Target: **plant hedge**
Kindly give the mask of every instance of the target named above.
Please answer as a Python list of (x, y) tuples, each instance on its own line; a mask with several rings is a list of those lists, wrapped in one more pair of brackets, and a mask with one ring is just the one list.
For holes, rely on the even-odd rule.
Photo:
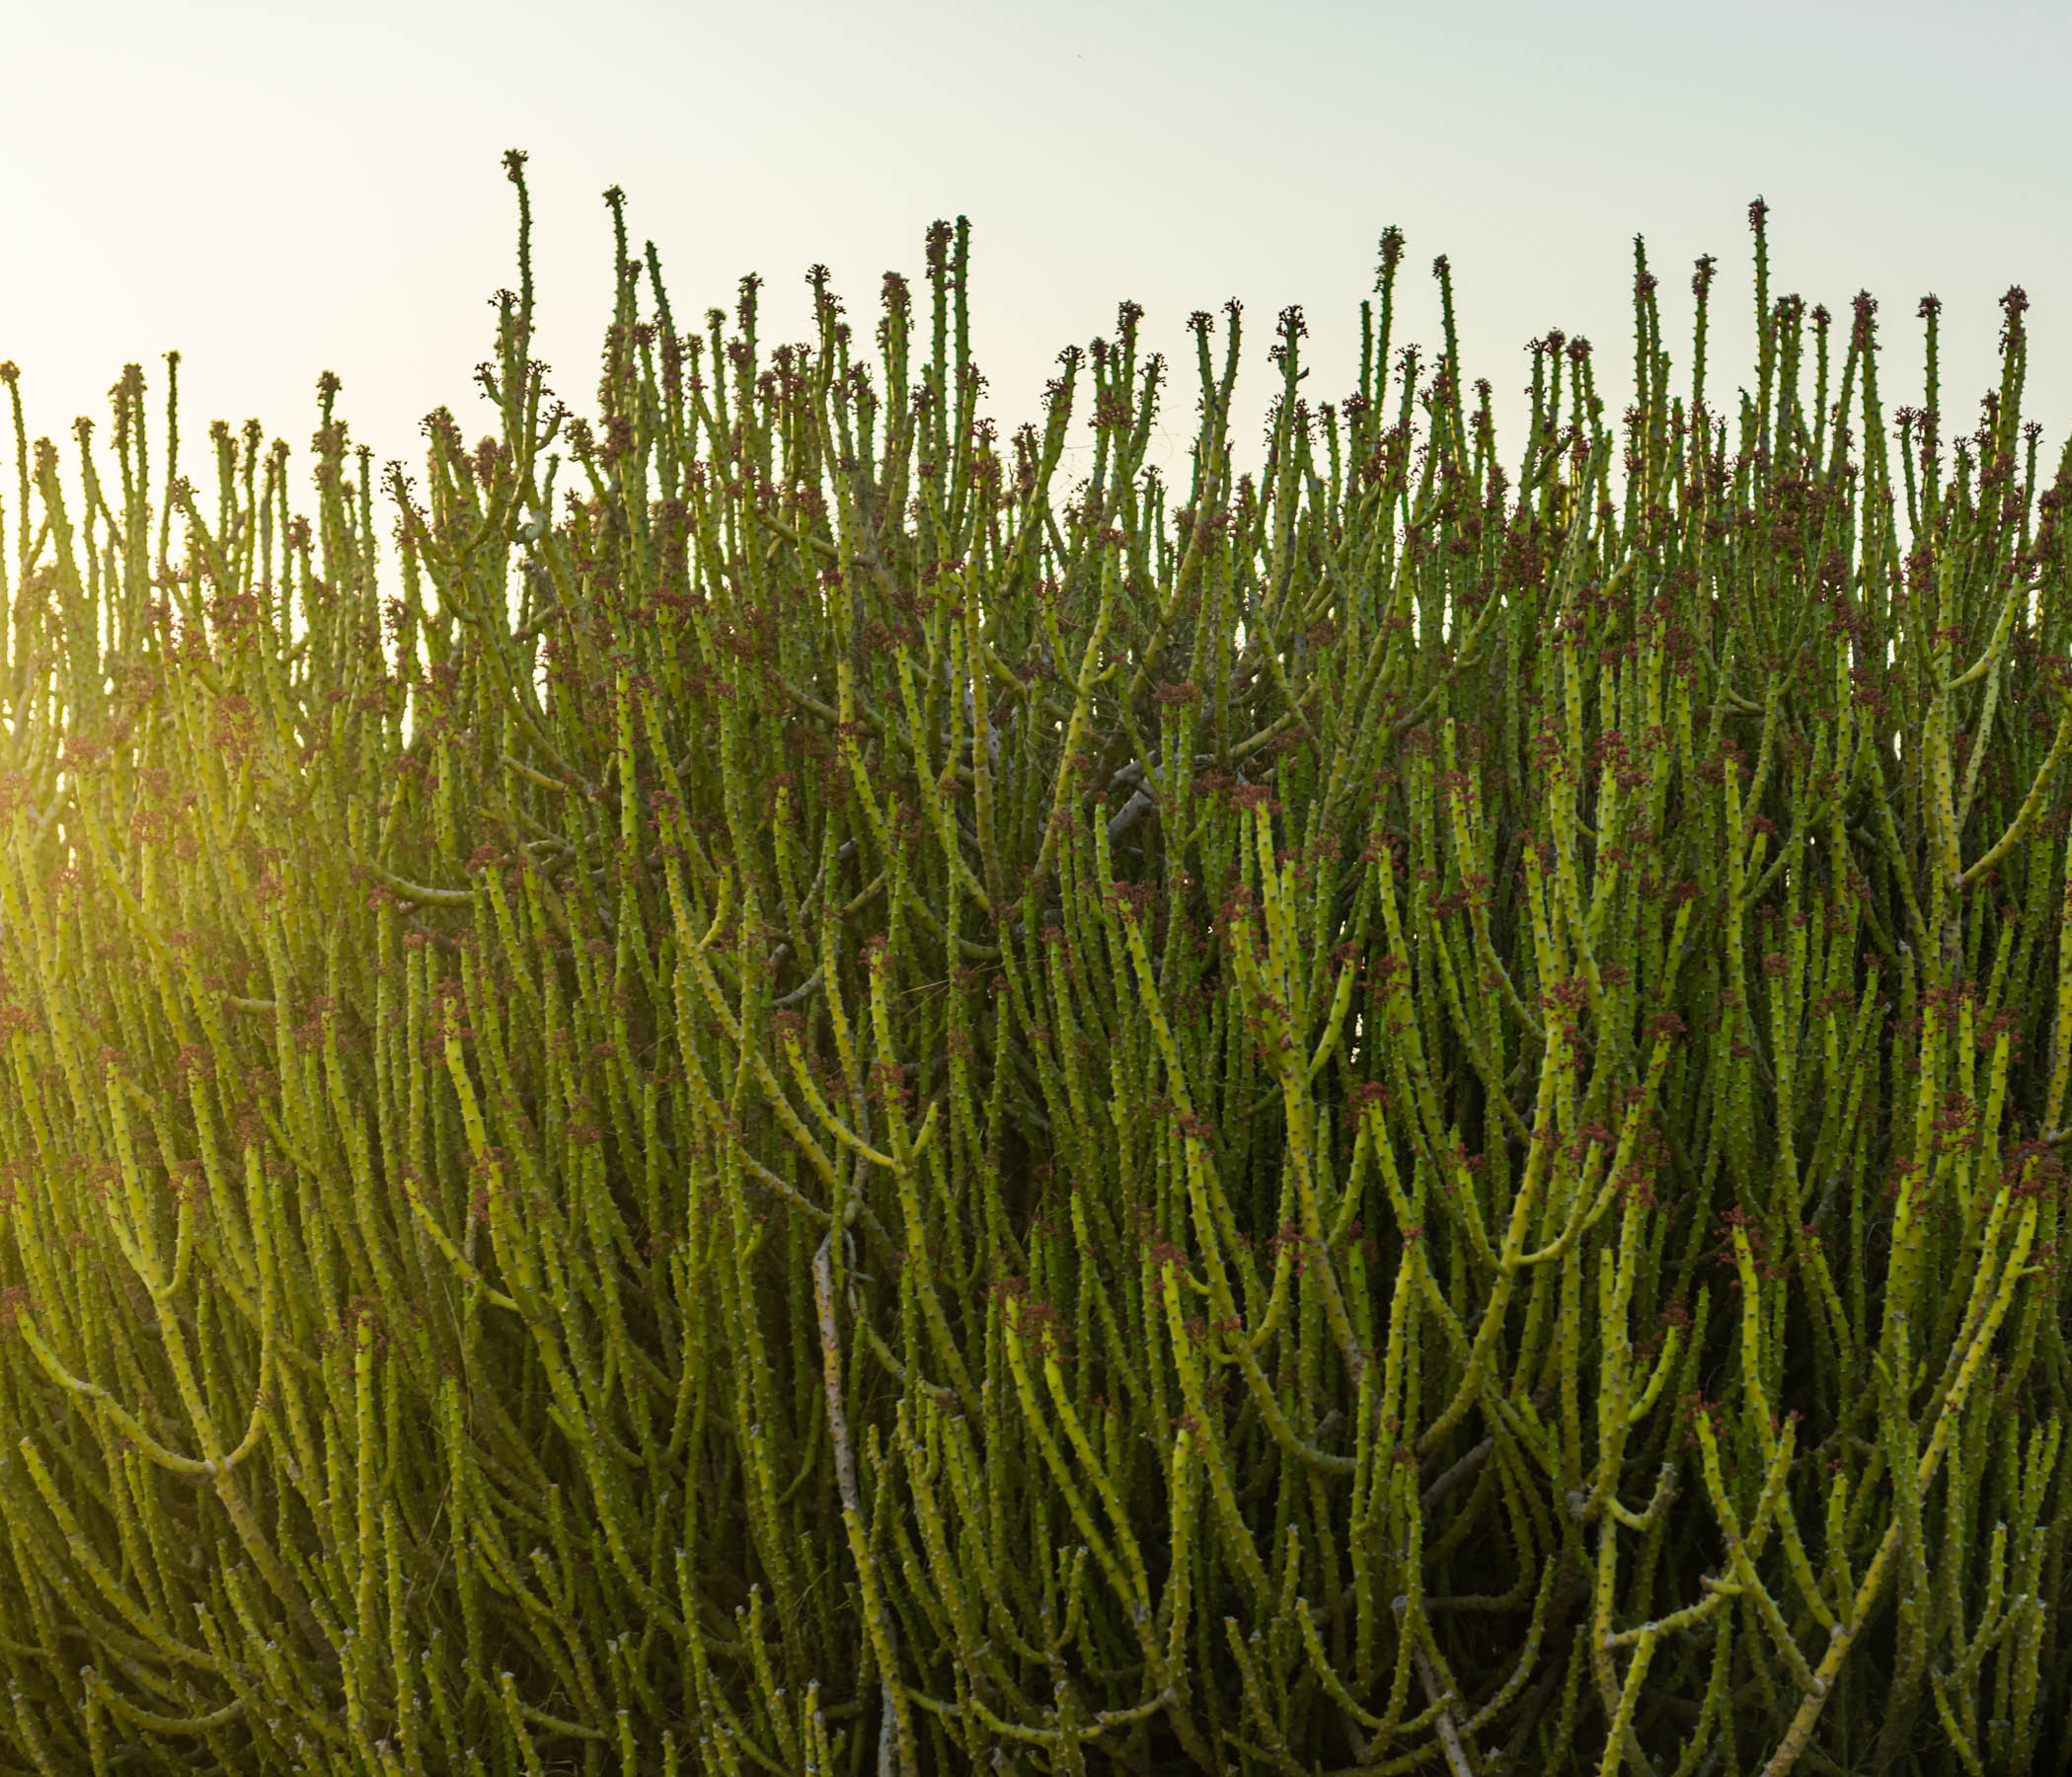
[[(2062, 1142), (2072, 1043), (2067, 491), (2022, 419), (2026, 297), (2005, 298), (2001, 378), (1964, 437), (1941, 414), (1932, 299), (1922, 406), (1885, 412), (1877, 304), (1840, 318), (1773, 290), (1757, 203), (1753, 388), (1724, 400), (1704, 373), (1713, 261), (1698, 262), (1689, 366), (1674, 372), (1656, 280), (1636, 243), (1632, 409), (1609, 423), (1586, 340), (1533, 341), (1530, 434), (1500, 460), (1487, 383), (1464, 382), (1444, 260), (1442, 348), (1398, 348), (1402, 236), (1386, 234), (1353, 393), (1327, 405), (1305, 389), (1303, 315), (1278, 317), (1264, 466), (1243, 474), (1229, 432), (1243, 314), (1192, 317), (1193, 365), (1147, 355), (1129, 303), (1111, 338), (1063, 354), (1040, 421), (1003, 437), (979, 410), (963, 222), (931, 229), (922, 288), (887, 273), (869, 348), (816, 268), (812, 339), (765, 350), (756, 297), (678, 328), (652, 245), (635, 255), (613, 191), (618, 289), (592, 423), (554, 400), (534, 340), (523, 156), (512, 154), (523, 272), (480, 376), (500, 427), (474, 447), (439, 410), (418, 481), (353, 446), (323, 382), (313, 508), (296, 513), (286, 445), (217, 425), (195, 465), (130, 366), (113, 392), (113, 446), (29, 444), (11, 364), (18, 476), (0, 665), (0, 1639), (7, 1769), (338, 1773), (1616, 1772), (2044, 1771), (2069, 1740)], [(1169, 372), (1199, 390), (1186, 486), (1146, 465)], [(1092, 418), (1089, 473), (1064, 485), (1069, 428)]]

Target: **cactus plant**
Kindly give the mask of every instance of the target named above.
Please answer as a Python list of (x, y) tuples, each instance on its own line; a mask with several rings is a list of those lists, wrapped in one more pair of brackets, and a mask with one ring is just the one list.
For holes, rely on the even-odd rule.
[[(1323, 405), (1303, 391), (1304, 316), (1278, 316), (1265, 462), (1241, 473), (1229, 431), (1244, 314), (1192, 317), (1193, 365), (1149, 355), (1128, 303), (1111, 337), (1063, 353), (1040, 420), (1003, 437), (980, 410), (962, 221), (929, 230), (922, 290), (888, 273), (870, 349), (815, 268), (813, 338), (765, 351), (757, 285), (685, 327), (610, 192), (618, 279), (594, 421), (568, 413), (536, 364), (523, 156), (511, 154), (523, 270), (480, 376), (500, 427), (476, 446), (434, 413), (422, 477), (376, 476), (321, 387), (313, 508), (297, 513), (286, 446), (219, 425), (184, 472), (174, 378), (155, 428), (140, 369), (115, 384), (110, 444), (79, 423), (76, 491), (6, 371), (19, 466), (0, 675), (0, 1645), (9, 1769), (367, 1773), (1543, 1772), (2041, 1771), (2068, 1740), (2062, 1141), (2072, 1048), (2067, 481), (2022, 420), (2026, 297), (2005, 298), (2001, 379), (1970, 435), (1947, 435), (1928, 302), (1926, 399), (1886, 417), (1877, 304), (1842, 318), (1773, 291), (1757, 204), (1755, 388), (1719, 406), (1704, 377), (1713, 261), (1698, 262), (1691, 362), (1672, 363), (1656, 277), (1636, 243), (1633, 408), (1609, 425), (1586, 340), (1535, 340), (1528, 435), (1499, 459), (1488, 384), (1465, 381), (1444, 260), (1440, 350), (1397, 345), (1404, 238), (1386, 233), (1353, 392)], [(1199, 389), (1188, 485), (1146, 466), (1172, 374)], [(1091, 470), (1059, 485), (1071, 425), (1091, 413)]]

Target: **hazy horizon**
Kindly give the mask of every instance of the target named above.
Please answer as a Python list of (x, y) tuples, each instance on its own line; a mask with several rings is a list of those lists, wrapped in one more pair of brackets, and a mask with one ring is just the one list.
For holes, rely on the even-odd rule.
[(1146, 344), (1173, 359), (1160, 459), (1183, 466), (1194, 407), (1186, 316), (1238, 296), (1248, 311), (1239, 452), (1255, 457), (1275, 312), (1301, 303), (1319, 400), (1349, 389), (1380, 230), (1407, 231), (1397, 341), (1437, 342), (1436, 254), (1453, 266), (1466, 375), (1493, 381), (1505, 461), (1516, 461), (1528, 341), (1553, 326), (1593, 339), (1610, 418), (1631, 382), (1632, 236), (1646, 236), (1677, 381), (1688, 386), (1692, 259), (1719, 256), (1709, 385), (1718, 401), (1752, 375), (1749, 198), (1769, 201), (1773, 287), (1844, 315), (1859, 287), (1880, 298), (1886, 411), (1919, 397), (1921, 294), (1943, 297), (1945, 435), (1968, 430), (1994, 368), (2001, 291), (2019, 281), (2032, 297), (2030, 398), (2053, 460), (2072, 419), (2072, 253), (2051, 76), (2072, 49), (2072, 13), (2031, 5), (1638, 7), (1283, 5), (1266, 24), (1233, 6), (889, 3), (869, 10), (771, 0), (751, 9), (598, 2), (577, 18), (538, 4), (358, 9), (192, 4), (171, 11), (121, 3), (42, 12), (13, 28), (14, 95), (0, 120), (0, 356), (20, 364), (30, 426), (71, 454), (75, 414), (107, 426), (109, 384), (138, 360), (162, 403), (165, 349), (181, 350), (184, 438), (254, 417), (305, 458), (323, 369), (343, 377), (340, 413), (380, 461), (421, 459), (420, 418), (447, 404), (472, 438), (490, 424), (471, 374), (490, 348), (492, 291), (514, 281), (515, 207), (499, 160), (511, 145), (530, 153), (542, 355), (570, 407), (589, 412), (612, 276), (605, 185), (626, 190), (633, 240), (654, 240), (678, 315), (731, 304), (742, 272), (764, 277), (765, 343), (806, 333), (806, 267), (824, 261), (861, 333), (886, 268), (918, 274), (926, 224), (961, 212), (973, 222), (972, 342), (1003, 426), (1036, 416), (1058, 349), (1112, 330), (1118, 299), (1144, 303)]

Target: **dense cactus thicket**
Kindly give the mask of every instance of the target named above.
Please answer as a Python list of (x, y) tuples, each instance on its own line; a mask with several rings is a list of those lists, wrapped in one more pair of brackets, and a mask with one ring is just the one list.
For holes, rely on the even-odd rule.
[[(1841, 319), (1774, 290), (1752, 210), (1760, 359), (1736, 398), (1704, 372), (1711, 260), (1695, 273), (1696, 338), (1672, 353), (1646, 254), (1636, 249), (1634, 399), (1615, 425), (1582, 339), (1535, 342), (1530, 431), (1499, 457), (1487, 383), (1469, 384), (1443, 259), (1444, 344), (1429, 359), (1400, 343), (1405, 244), (1385, 235), (1356, 386), (1341, 403), (1310, 399), (1302, 315), (1284, 312), (1264, 466), (1238, 473), (1230, 421), (1243, 316), (1196, 314), (1197, 361), (1168, 366), (1126, 303), (1113, 335), (1066, 354), (1041, 419), (1006, 437), (981, 416), (965, 300), (967, 230), (928, 233), (925, 286), (889, 274), (868, 350), (818, 270), (815, 337), (767, 350), (754, 279), (700, 327), (674, 321), (657, 257), (618, 235), (597, 420), (573, 417), (532, 360), (532, 282), (499, 298), (497, 348), (480, 374), (501, 433), (471, 446), (443, 409), (421, 473), (380, 487), (326, 379), (309, 516), (296, 515), (287, 446), (217, 426), (197, 468), (133, 367), (115, 388), (112, 437), (31, 446), (17, 401), (0, 663), (0, 1756), (9, 1770), (366, 1774), (1995, 1772), (2055, 1769), (2071, 1709), (2062, 1168), (2072, 1018), (2065, 468), (2022, 422), (2026, 298), (2010, 291), (1999, 380), (1975, 430), (1942, 417), (1935, 303), (1925, 302), (1927, 396), (1890, 412), (1875, 303)], [(1145, 466), (1159, 413), (1196, 402), (1199, 431), (1184, 486)], [(1062, 453), (1091, 418), (1091, 471), (1068, 487)]]

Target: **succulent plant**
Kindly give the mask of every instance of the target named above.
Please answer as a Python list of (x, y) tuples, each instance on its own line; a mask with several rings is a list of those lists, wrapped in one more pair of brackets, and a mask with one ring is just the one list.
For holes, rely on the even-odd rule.
[[(755, 278), (700, 328), (675, 325), (654, 247), (635, 255), (613, 191), (617, 292), (593, 422), (567, 413), (536, 362), (523, 156), (511, 155), (523, 272), (480, 376), (501, 429), (476, 446), (434, 413), (422, 479), (375, 475), (321, 385), (313, 510), (296, 514), (286, 445), (216, 425), (202, 469), (182, 473), (172, 377), (155, 480), (142, 371), (116, 383), (110, 444), (79, 424), (76, 482), (12, 406), (19, 475), (0, 673), (0, 1741), (12, 1769), (377, 1773), (1539, 1772), (2033, 1771), (2068, 1742), (2062, 1167), (2072, 1018), (2066, 465), (2039, 485), (2021, 290), (2005, 298), (2002, 373), (1969, 436), (1945, 427), (1930, 301), (1924, 405), (1885, 416), (1876, 304), (1843, 319), (1772, 290), (1758, 203), (1754, 391), (1716, 406), (1703, 372), (1714, 262), (1698, 262), (1691, 367), (1673, 376), (1656, 278), (1636, 243), (1633, 407), (1608, 425), (1586, 340), (1533, 341), (1529, 435), (1499, 461), (1488, 383), (1465, 383), (1445, 261), (1439, 352), (1397, 345), (1403, 236), (1385, 234), (1353, 393), (1308, 399), (1299, 310), (1278, 317), (1265, 462), (1242, 473), (1229, 435), (1243, 313), (1192, 317), (1199, 423), (1185, 488), (1146, 465), (1169, 373), (1124, 303), (1112, 337), (1063, 353), (1040, 420), (1003, 438), (980, 410), (961, 221), (930, 230), (923, 291), (888, 273), (870, 351), (817, 268), (811, 340), (764, 351)], [(1060, 485), (1071, 425), (1092, 413), (1089, 473)]]

